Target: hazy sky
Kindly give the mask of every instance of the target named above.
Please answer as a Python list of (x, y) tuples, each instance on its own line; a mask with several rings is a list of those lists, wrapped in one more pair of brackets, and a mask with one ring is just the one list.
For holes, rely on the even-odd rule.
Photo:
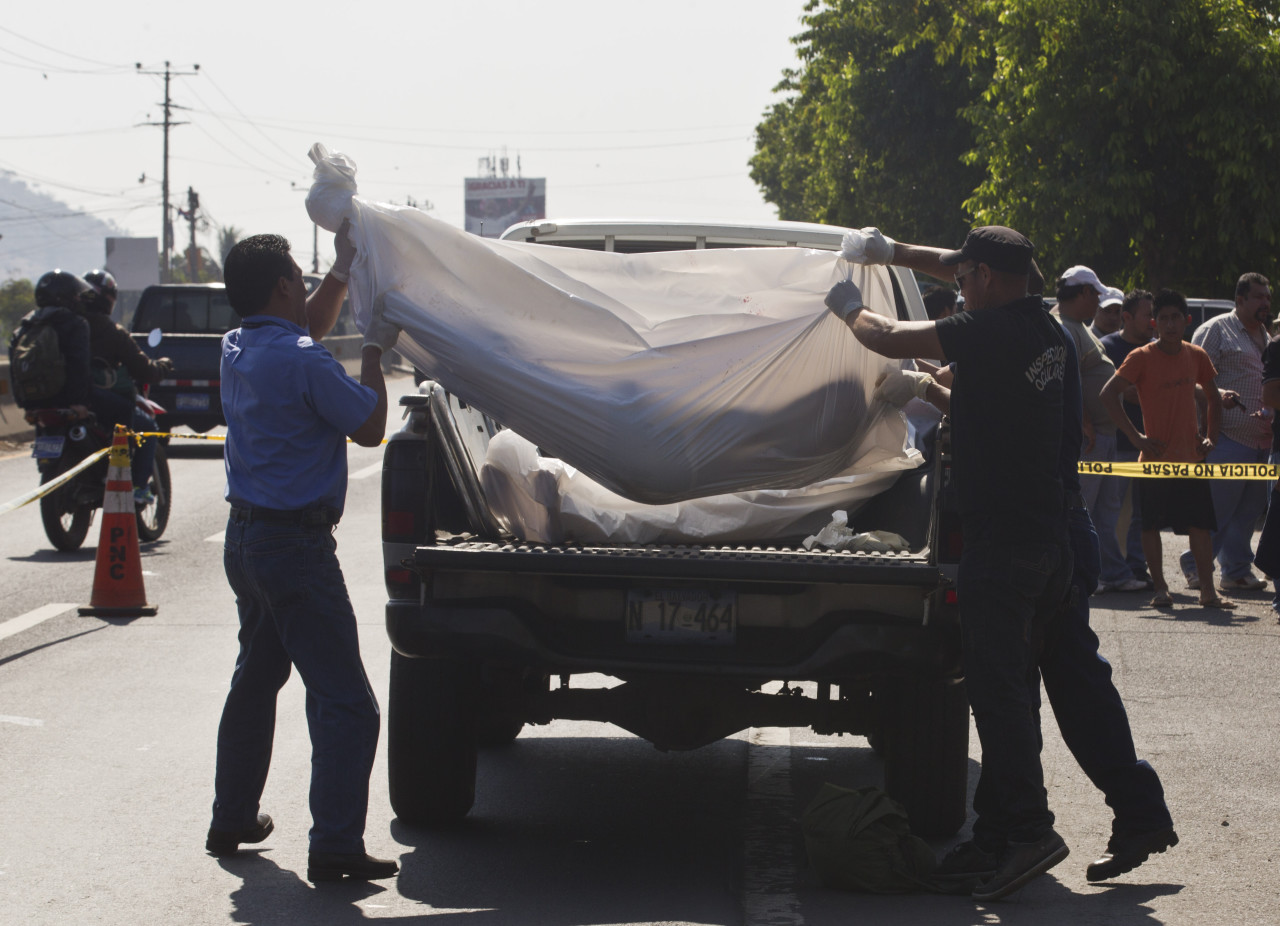
[[(135, 69), (189, 71), (199, 63), (199, 75), (175, 77), (170, 87), (179, 126), (170, 135), (170, 200), (184, 207), (187, 187), (195, 188), (209, 223), (288, 235), (305, 267), (311, 255), (311, 228), (302, 203), (312, 174), (306, 151), (315, 140), (354, 157), (361, 196), (382, 201), (430, 201), (435, 217), (462, 225), (464, 177), (476, 176), (480, 157), (505, 154), (526, 177), (546, 177), (549, 216), (650, 216), (769, 220), (777, 217), (747, 175), (755, 128), (784, 69), (799, 64), (790, 39), (800, 31), (804, 0), (547, 0), (538, 4), (508, 0), (278, 4), (269, 0), (192, 4), (61, 1), (21, 5), (0, 23), (0, 62), (6, 118), (0, 129), (0, 168), (135, 235), (159, 237), (161, 222), (162, 131), (142, 124), (162, 119), (163, 79)], [(215, 251), (215, 227), (197, 239)], [(5, 234), (0, 249), (20, 247), (20, 240)], [(178, 223), (174, 235), (182, 247), (188, 226)], [(332, 252), (322, 232), (321, 266)]]

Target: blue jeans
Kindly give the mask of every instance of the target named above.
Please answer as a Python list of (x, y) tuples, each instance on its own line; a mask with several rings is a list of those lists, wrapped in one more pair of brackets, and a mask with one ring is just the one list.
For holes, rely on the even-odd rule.
[[(1252, 536), (1259, 517), (1267, 506), (1269, 487), (1267, 481), (1214, 479), (1210, 481), (1215, 516), (1218, 528), (1212, 535), (1212, 551), (1220, 566), (1222, 579), (1235, 579), (1249, 576), (1253, 559)], [(1217, 444), (1205, 460), (1211, 463), (1267, 463), (1269, 448), (1256, 449), (1243, 445), (1221, 435)], [(1188, 549), (1180, 555), (1180, 565), (1184, 575), (1190, 576), (1197, 572), (1194, 559)], [(1201, 577), (1202, 587), (1208, 587), (1206, 577)]]
[(379, 709), (360, 660), (356, 621), (335, 553), (336, 545), (330, 529), (261, 522), (243, 523), (232, 519), (227, 526), (223, 566), (238, 601), (240, 649), (219, 728), (212, 827), (236, 831), (254, 823), (270, 763), (278, 692), (296, 665), (306, 688), (306, 714), (312, 745), (310, 849), (315, 852), (362, 853), (369, 783), (379, 732)]
[(1033, 842), (1044, 836), (1053, 826), (1054, 816), (1048, 807), (1040, 758), (1041, 747), (1039, 681), (1037, 654), (1050, 622), (1061, 606), (1071, 575), (1071, 557), (1064, 538), (1061, 543), (1033, 543), (967, 542), (961, 556), (958, 587), (966, 687), (982, 749), (982, 767), (973, 802), (977, 818), (973, 830), (974, 841), (986, 851), (999, 851), (1008, 842)]
[[(1101, 558), (1100, 582), (1117, 583), (1132, 579), (1134, 575), (1120, 550), (1116, 531), (1123, 499), (1124, 484), (1116, 476), (1082, 474), (1080, 478), (1081, 490), (1087, 508), (1093, 520), (1098, 526), (1098, 552)], [(1087, 454), (1082, 454), (1081, 460), (1109, 462), (1117, 460), (1116, 435), (1099, 433), (1095, 437), (1094, 448)]]
[[(154, 419), (138, 408), (135, 402), (118, 393), (96, 387), (91, 390), (90, 407), (101, 423), (110, 430), (115, 424), (124, 424), (136, 432), (156, 431), (156, 423)], [(132, 456), (131, 465), (132, 484), (135, 488), (145, 486), (150, 479), (154, 466), (157, 439), (153, 437), (142, 440)]]
[[(1142, 479), (1111, 477), (1123, 507), (1123, 498), (1126, 490), (1131, 492), (1130, 502), (1131, 516), (1124, 546), (1125, 561), (1132, 575), (1141, 578), (1148, 578), (1149, 572), (1141, 541), (1142, 524), (1140, 495)], [(1117, 449), (1116, 460), (1122, 462), (1138, 462), (1139, 451)]]
[(1137, 758), (1126, 710), (1111, 677), (1111, 665), (1098, 652), (1099, 642), (1089, 623), (1089, 591), (1097, 584), (1098, 539), (1086, 510), (1076, 509), (1067, 512), (1074, 566), (1072, 601), (1051, 626), (1040, 662), (1045, 689), (1064, 741), (1084, 772), (1105, 797), (1114, 814), (1113, 833), (1131, 833), (1151, 831), (1173, 825), (1158, 775), (1146, 761)]

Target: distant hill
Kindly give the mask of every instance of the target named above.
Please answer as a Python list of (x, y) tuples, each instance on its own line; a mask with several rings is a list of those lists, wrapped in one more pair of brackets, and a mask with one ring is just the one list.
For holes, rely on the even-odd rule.
[(17, 278), (35, 279), (48, 270), (60, 267), (79, 274), (105, 263), (105, 237), (128, 234), (113, 224), (83, 213), (48, 194), (32, 188), (10, 172), (0, 170), (0, 252), (0, 282)]

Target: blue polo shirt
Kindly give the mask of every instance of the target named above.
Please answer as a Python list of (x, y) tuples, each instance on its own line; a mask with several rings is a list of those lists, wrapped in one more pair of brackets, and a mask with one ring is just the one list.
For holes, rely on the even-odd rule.
[(295, 324), (267, 314), (245, 317), (241, 328), (231, 330), (222, 338), (221, 399), (228, 426), (224, 455), (227, 478), (226, 499), (234, 505), (296, 510), (322, 504), (343, 511), (347, 484), (346, 436), (366, 421), (378, 402), (374, 390), (353, 380), (329, 352)]

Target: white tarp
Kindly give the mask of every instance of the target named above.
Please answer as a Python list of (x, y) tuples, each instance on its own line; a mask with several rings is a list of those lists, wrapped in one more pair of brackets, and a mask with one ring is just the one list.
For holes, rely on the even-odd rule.
[[(409, 207), (373, 203), (356, 196), (355, 163), (316, 145), (315, 182), (306, 201), (310, 215), (322, 227), (334, 231), (348, 217), (358, 252), (349, 289), (357, 323), (363, 329), (375, 302), (382, 301), (387, 318), (404, 328), (397, 350), (454, 394), (505, 424), (563, 466), (553, 479), (572, 495), (589, 479), (588, 508), (615, 503), (599, 488), (647, 506), (759, 490), (796, 490), (851, 473), (891, 473), (917, 465), (919, 457), (907, 444), (904, 416), (870, 398), (877, 375), (892, 364), (861, 347), (838, 319), (823, 308), (825, 291), (850, 269), (834, 253), (796, 248), (716, 249), (631, 255), (476, 238)], [(853, 267), (853, 276), (873, 311), (893, 317), (892, 285), (883, 267)], [(512, 484), (541, 478), (541, 487), (526, 494), (540, 499), (546, 478), (531, 475), (527, 453), (508, 453)], [(727, 526), (741, 516), (727, 509), (717, 514)]]

